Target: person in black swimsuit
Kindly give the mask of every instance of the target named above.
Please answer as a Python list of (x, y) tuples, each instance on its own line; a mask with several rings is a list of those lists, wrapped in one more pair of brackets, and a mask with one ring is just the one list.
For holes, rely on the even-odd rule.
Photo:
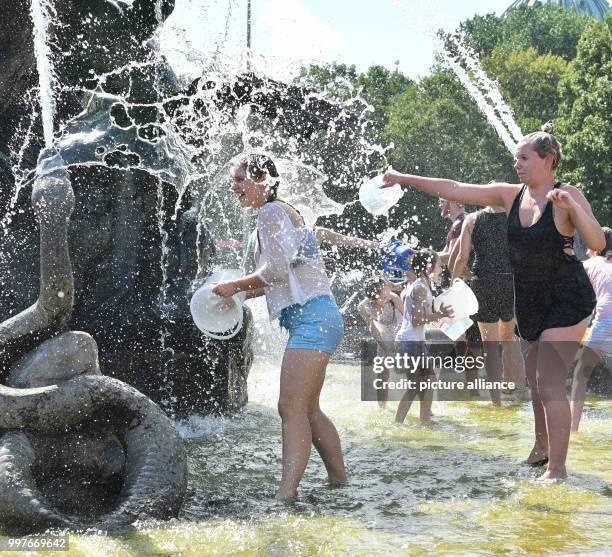
[(605, 247), (604, 234), (583, 194), (573, 186), (556, 182), (553, 175), (561, 160), (561, 146), (551, 132), (553, 127), (547, 124), (542, 130), (525, 136), (516, 147), (515, 168), (522, 184), (497, 183), (478, 185), (461, 183), (451, 180), (408, 175), (389, 169), (383, 179), (383, 187), (390, 187), (396, 184), (411, 185), (434, 196), (475, 205), (504, 207), (508, 215), (508, 238), (515, 285), (515, 306), (518, 329), (522, 336), (531, 343), (526, 361), (526, 373), (531, 387), (536, 439), (526, 463), (533, 464), (548, 463), (548, 468), (539, 480), (564, 480), (567, 476), (565, 465), (570, 431), (570, 410), (564, 388), (567, 372), (587, 325), (586, 320), (595, 306), (595, 297), (584, 268), (573, 254), (570, 239), (577, 230), (588, 248), (599, 251)]
[[(525, 372), (522, 352), (515, 336), (515, 321), (513, 272), (511, 264), (507, 234), (507, 216), (503, 208), (487, 207), (479, 211), (468, 215), (465, 219), (460, 238), (458, 254), (453, 263), (452, 272), (453, 279), (460, 277), (465, 273), (472, 250), (475, 254), (470, 285), (478, 301), (479, 310), (472, 318), (477, 322), (484, 345), (486, 371), (489, 381), (499, 381), (502, 377), (502, 371), (505, 380), (514, 382), (516, 399), (520, 401), (525, 400)], [(491, 399), (494, 405), (500, 405), (500, 389), (491, 389)]]

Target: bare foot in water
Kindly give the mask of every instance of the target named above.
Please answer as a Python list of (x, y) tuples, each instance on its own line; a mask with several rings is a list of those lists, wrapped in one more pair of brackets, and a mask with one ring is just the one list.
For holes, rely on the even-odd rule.
[(283, 492), (279, 491), (275, 494), (275, 499), (280, 502), (287, 504), (292, 504), (296, 502), (297, 500), (297, 492), (295, 492), (291, 494), (281, 493)]
[(332, 489), (341, 488), (345, 487), (349, 485), (349, 481), (348, 479), (340, 480), (333, 480), (328, 478), (327, 485), (327, 487)]
[(544, 447), (540, 447), (536, 445), (532, 450), (525, 463), (534, 466), (547, 464), (548, 460), (548, 450)]
[(534, 481), (538, 483), (561, 483), (567, 481), (567, 473), (565, 469), (561, 470), (548, 470)]

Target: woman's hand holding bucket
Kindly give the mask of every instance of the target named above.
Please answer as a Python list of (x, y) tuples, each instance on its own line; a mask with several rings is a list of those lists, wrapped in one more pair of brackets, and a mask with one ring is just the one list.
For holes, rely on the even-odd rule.
[(225, 298), (229, 298), (236, 294), (240, 291), (235, 281), (230, 280), (230, 281), (219, 282), (214, 284), (212, 288), (212, 292), (218, 296)]

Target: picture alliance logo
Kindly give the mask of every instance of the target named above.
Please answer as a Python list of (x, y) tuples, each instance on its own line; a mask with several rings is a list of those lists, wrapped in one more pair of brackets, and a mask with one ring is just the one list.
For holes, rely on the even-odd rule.
[(516, 388), (516, 384), (512, 381), (490, 381), (480, 378), (469, 381), (438, 379), (433, 376), (416, 379), (406, 377), (396, 380), (384, 380), (382, 376), (377, 376), (371, 383), (375, 391), (388, 390), (408, 391), (406, 390), (420, 391), (432, 389), (438, 391), (449, 391), (453, 392), (457, 391), (470, 390), (505, 389), (512, 390)]

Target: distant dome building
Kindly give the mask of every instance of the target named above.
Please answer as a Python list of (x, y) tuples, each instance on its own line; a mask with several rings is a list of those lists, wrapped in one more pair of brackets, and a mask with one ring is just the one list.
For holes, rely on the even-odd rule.
[(568, 10), (572, 10), (578, 13), (596, 17), (603, 22), (605, 14), (610, 11), (610, 6), (606, 0), (515, 0), (504, 13), (504, 15), (513, 8), (524, 5), (533, 6), (539, 4), (554, 4)]

